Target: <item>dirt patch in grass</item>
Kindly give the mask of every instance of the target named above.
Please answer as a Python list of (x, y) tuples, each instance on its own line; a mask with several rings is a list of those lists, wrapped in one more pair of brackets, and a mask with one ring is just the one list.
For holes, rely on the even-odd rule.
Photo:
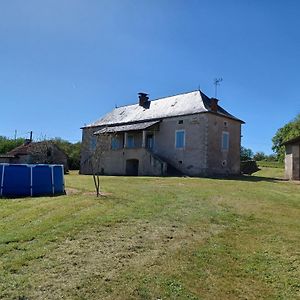
[[(100, 192), (100, 197), (104, 197), (114, 195), (112, 193), (104, 192)], [(89, 195), (96, 196), (96, 192), (87, 192), (83, 193), (83, 195)]]
[(67, 188), (65, 189), (66, 195), (71, 195), (80, 194), (80, 190), (73, 188)]
[[(66, 188), (65, 191), (66, 191), (66, 195), (73, 195), (80, 194), (83, 192), (78, 189), (74, 188)], [(100, 196), (104, 196), (103, 197), (112, 195), (112, 193), (104, 192), (100, 192)], [(96, 193), (94, 190), (93, 192), (89, 191), (90, 192), (84, 192), (83, 195), (91, 195), (95, 196), (96, 194)]]

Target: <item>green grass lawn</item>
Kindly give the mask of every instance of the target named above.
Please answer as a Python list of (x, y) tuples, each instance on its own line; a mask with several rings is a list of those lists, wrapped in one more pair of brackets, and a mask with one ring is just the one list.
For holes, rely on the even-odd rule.
[(257, 165), (260, 167), (274, 168), (278, 168), (282, 169), (284, 168), (284, 164), (283, 162), (271, 161), (257, 161)]
[(299, 267), (300, 253), (300, 184), (281, 180), (284, 170), (277, 168), (264, 168), (252, 176), (228, 179), (128, 177), (101, 177), (103, 196), (97, 198), (93, 193), (93, 182), (91, 176), (80, 176), (74, 173), (66, 176), (67, 196), (0, 200), (0, 299), (199, 299), (300, 299), (300, 271)]

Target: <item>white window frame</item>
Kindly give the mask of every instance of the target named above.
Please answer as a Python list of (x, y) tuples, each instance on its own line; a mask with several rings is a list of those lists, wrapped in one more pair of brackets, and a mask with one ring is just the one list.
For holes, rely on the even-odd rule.
[[(185, 130), (181, 129), (180, 130), (176, 130), (175, 133), (175, 149), (185, 149)], [(177, 133), (180, 133), (178, 132), (183, 132), (183, 147), (177, 147)]]
[[(224, 131), (222, 132), (221, 141), (221, 150), (223, 151), (227, 151), (229, 150), (230, 136), (229, 132), (228, 131)], [(225, 145), (224, 140), (224, 136), (227, 136), (227, 145)]]

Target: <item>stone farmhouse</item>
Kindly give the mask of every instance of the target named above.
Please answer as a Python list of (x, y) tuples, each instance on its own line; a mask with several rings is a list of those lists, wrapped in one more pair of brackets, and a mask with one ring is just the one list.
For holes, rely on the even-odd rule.
[(291, 180), (300, 180), (300, 136), (298, 137), (290, 140), (282, 144), (285, 145), (285, 178)]
[(208, 97), (199, 90), (158, 99), (150, 101), (148, 95), (140, 92), (137, 104), (118, 107), (94, 123), (83, 127), (81, 162), (80, 174), (90, 174), (94, 171), (101, 174), (114, 175), (143, 175), (156, 176), (175, 175), (204, 176), (240, 174), (240, 156), (241, 126), (244, 122), (229, 113), (220, 106), (217, 99)]

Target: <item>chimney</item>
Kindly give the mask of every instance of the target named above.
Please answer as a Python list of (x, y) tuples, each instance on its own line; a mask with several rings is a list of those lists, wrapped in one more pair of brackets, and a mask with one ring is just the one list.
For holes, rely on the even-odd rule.
[(33, 133), (34, 132), (30, 131), (30, 138), (29, 139), (25, 139), (24, 144), (25, 145), (27, 145), (31, 143), (33, 139), (32, 140)]
[(218, 102), (219, 100), (215, 98), (211, 98), (211, 105), (210, 107), (212, 112), (217, 112), (218, 110)]
[(139, 98), (139, 105), (145, 107), (149, 100), (148, 94), (141, 92), (139, 94), (138, 92)]
[(31, 143), (32, 141), (29, 139), (25, 139), (23, 145), (27, 145)]

